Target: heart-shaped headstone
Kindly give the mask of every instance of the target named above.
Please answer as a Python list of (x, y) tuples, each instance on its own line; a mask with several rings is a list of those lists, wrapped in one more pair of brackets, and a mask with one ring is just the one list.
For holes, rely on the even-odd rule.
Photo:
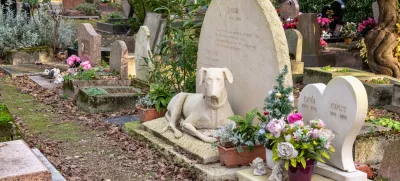
[(327, 129), (331, 129), (335, 134), (335, 138), (331, 144), (335, 148), (336, 152), (331, 155), (331, 159), (327, 162), (328, 164), (344, 171), (351, 172), (356, 171), (353, 160), (352, 151), (354, 142), (365, 120), (368, 107), (367, 93), (362, 83), (357, 78), (350, 76), (340, 76), (342, 77), (337, 77), (330, 81), (327, 86), (321, 83), (308, 85), (301, 91), (298, 104), (298, 111), (303, 114), (303, 119), (307, 124), (309, 120), (318, 118), (324, 121)]

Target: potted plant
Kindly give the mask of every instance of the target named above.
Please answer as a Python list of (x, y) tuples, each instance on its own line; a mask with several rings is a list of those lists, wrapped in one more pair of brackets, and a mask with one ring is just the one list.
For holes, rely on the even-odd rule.
[(326, 18), (318, 17), (318, 21), (317, 19), (320, 28), (320, 32), (322, 36), (322, 31), (330, 32), (329, 31), (329, 26), (331, 22), (332, 21), (328, 18)]
[[(255, 109), (248, 113), (247, 113), (245, 119), (240, 116), (233, 116), (228, 119), (235, 121), (236, 125), (235, 127), (234, 124), (229, 124), (217, 130), (215, 137), (219, 140), (217, 144), (221, 165), (224, 165), (229, 168), (234, 167), (241, 165), (249, 165), (255, 158), (259, 157), (265, 160), (265, 150), (263, 146), (258, 142), (260, 135), (258, 134), (259, 126), (253, 126), (253, 120), (257, 115), (262, 117), (258, 111), (259, 110)], [(264, 138), (265, 140), (265, 135), (262, 135)]]
[(139, 99), (136, 105), (136, 107), (139, 113), (140, 121), (144, 122), (159, 118), (164, 116), (167, 110), (166, 107), (167, 109), (168, 104), (172, 97), (172, 94), (168, 86), (163, 85), (159, 84), (151, 84), (149, 94), (148, 94), (144, 97)]
[(350, 45), (354, 37), (355, 38), (357, 34), (357, 25), (355, 23), (351, 22), (347, 22), (342, 29), (342, 35), (344, 38), (345, 43), (348, 45)]
[(330, 155), (335, 151), (331, 143), (335, 135), (331, 130), (325, 128), (325, 123), (321, 120), (317, 119), (309, 121), (309, 125), (305, 125), (302, 119), (298, 119), (302, 115), (298, 113), (289, 115), (287, 119), (289, 123), (287, 123), (282, 119), (277, 119), (271, 120), (270, 125), (268, 129), (270, 133), (266, 133), (266, 137), (270, 140), (272, 140), (271, 144), (273, 145), (273, 160), (276, 162), (280, 162), (288, 172), (288, 174), (290, 181), (310, 181), (317, 161), (325, 163), (324, 159), (330, 159)]

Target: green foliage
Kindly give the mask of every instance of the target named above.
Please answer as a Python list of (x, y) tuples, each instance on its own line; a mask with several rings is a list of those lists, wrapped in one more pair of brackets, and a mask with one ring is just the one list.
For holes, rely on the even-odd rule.
[(348, 22), (343, 26), (342, 31), (342, 36), (346, 38), (355, 38), (357, 35), (357, 25), (354, 23), (352, 22)]
[(134, 17), (136, 18), (129, 18), (127, 23), (130, 28), (131, 33), (136, 33), (139, 29), (142, 24), (140, 20), (141, 19)]
[(73, 80), (71, 79), (78, 80), (83, 80), (88, 81), (93, 80), (97, 80), (99, 79), (99, 75), (97, 74), (98, 70), (98, 69), (93, 68), (93, 69), (86, 70), (82, 70), (78, 71), (76, 75), (67, 75), (63, 77), (64, 81)]
[(100, 0), (100, 3), (111, 3), (111, 0)]
[(7, 124), (12, 121), (12, 118), (8, 111), (7, 107), (5, 105), (1, 105), (0, 103), (0, 124), (4, 124), (5, 123)]
[(352, 72), (352, 70), (348, 68), (335, 69), (329, 65), (327, 66), (321, 67), (321, 71), (322, 70), (330, 72)]
[(379, 84), (391, 84), (391, 80), (387, 78), (374, 78), (376, 79), (366, 80), (365, 81), (366, 83)]
[(330, 65), (322, 67), (321, 66), (321, 70), (328, 71), (330, 72), (334, 70)]
[(124, 17), (121, 13), (117, 12), (112, 12), (106, 15), (107, 17), (107, 19), (123, 19)]
[(172, 94), (169, 86), (164, 85), (160, 84), (151, 84), (150, 87), (149, 95), (152, 101), (153, 100), (155, 103), (155, 107), (157, 111), (158, 112), (159, 112), (167, 108), (168, 104), (172, 98)]
[(336, 72), (351, 72), (353, 71), (348, 68), (342, 68), (335, 71)]
[(258, 133), (259, 127), (257, 126), (253, 126), (253, 120), (257, 117), (264, 117), (258, 112), (257, 107), (250, 112), (246, 113), (245, 118), (237, 115), (232, 116), (228, 118), (237, 124), (229, 124), (217, 130), (215, 137), (217, 137), (220, 145), (226, 148), (231, 148), (236, 147), (238, 152), (243, 152), (243, 146), (247, 146), (249, 151), (252, 151), (255, 145), (259, 145), (258, 138), (259, 137)]
[(32, 16), (31, 19), (27, 18), (25, 13), (16, 12), (12, 11), (9, 7), (6, 7), (8, 10), (7, 14), (0, 13), (0, 53), (2, 54), (6, 52), (6, 51), (39, 46), (52, 46), (55, 42), (59, 48), (65, 48), (71, 45), (74, 37), (75, 33), (69, 21), (61, 20), (57, 31), (60, 36), (56, 37), (55, 34), (55, 30), (54, 21), (47, 12), (45, 8), (40, 8), (37, 13)]
[(155, 105), (155, 101), (152, 100), (149, 94), (146, 95), (146, 96), (139, 98), (136, 104), (136, 107), (140, 107), (144, 108), (149, 109), (153, 108)]
[(38, 7), (39, 3), (39, 0), (23, 0), (24, 3), (28, 3), (30, 7)]
[(284, 83), (285, 81), (285, 76), (287, 75), (288, 71), (288, 67), (286, 64), (284, 68), (282, 71), (276, 79), (278, 85), (274, 86), (274, 90), (271, 90), (269, 96), (264, 100), (265, 104), (264, 108), (268, 113), (270, 119), (280, 119), (283, 117), (285, 117), (294, 110), (293, 104), (290, 100), (289, 97), (293, 98), (291, 95), (293, 91), (293, 87), (285, 87)]
[(89, 87), (91, 88), (87, 88), (86, 91), (89, 95), (104, 95), (105, 93), (105, 92), (95, 87)]
[(92, 15), (98, 15), (98, 13), (96, 5), (91, 3), (85, 3), (87, 2), (80, 4), (75, 8), (75, 9), (84, 13), (89, 16)]
[(367, 120), (367, 121), (377, 125), (386, 127), (393, 130), (400, 132), (400, 122), (394, 120), (390, 118), (378, 118), (376, 119), (371, 119)]

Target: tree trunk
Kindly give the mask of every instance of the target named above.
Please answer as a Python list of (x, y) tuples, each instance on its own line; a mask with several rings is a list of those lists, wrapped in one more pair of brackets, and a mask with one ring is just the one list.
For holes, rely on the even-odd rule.
[(374, 73), (383, 74), (395, 77), (400, 79), (400, 64), (394, 56), (393, 51), (398, 44), (397, 37), (396, 24), (398, 20), (398, 16), (397, 12), (398, 8), (397, 0), (378, 0), (379, 10), (380, 14), (379, 21), (378, 25), (367, 34), (365, 41), (367, 46), (368, 52), (368, 62), (369, 66)]

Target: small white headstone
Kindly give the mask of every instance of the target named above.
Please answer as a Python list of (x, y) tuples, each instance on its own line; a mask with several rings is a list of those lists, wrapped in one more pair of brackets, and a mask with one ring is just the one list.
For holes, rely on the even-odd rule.
[[(145, 26), (141, 26), (138, 32), (135, 36), (135, 60), (136, 74), (136, 78), (143, 81), (147, 81), (148, 80), (149, 68), (147, 64), (144, 59), (145, 58), (149, 58), (153, 55), (151, 55), (150, 40), (150, 30)], [(149, 53), (150, 50), (150, 55)]]
[(357, 172), (354, 165), (352, 152), (354, 142), (365, 120), (368, 107), (367, 93), (362, 83), (357, 78), (350, 76), (343, 76), (341, 77), (337, 77), (330, 81), (326, 87), (324, 84), (312, 84), (308, 85), (301, 91), (298, 104), (298, 111), (303, 114), (303, 119), (305, 122), (317, 118), (322, 120), (326, 123), (326, 128), (331, 129), (336, 135), (331, 145), (335, 148), (336, 152), (331, 155), (331, 159), (327, 163), (327, 164), (346, 172)]
[[(207, 11), (203, 24), (200, 37), (198, 53), (197, 68), (204, 67), (225, 67), (231, 70), (233, 75), (234, 79), (232, 84), (227, 84), (227, 89), (229, 97), (229, 101), (235, 114), (244, 116), (246, 112), (250, 111), (256, 107), (261, 111), (264, 106), (264, 100), (268, 95), (268, 91), (273, 89), (276, 84), (276, 78), (286, 64), (290, 68), (290, 63), (287, 42), (281, 22), (277, 14), (275, 9), (269, 0), (213, 0)], [(292, 85), (291, 70), (285, 77), (287, 85)], [(201, 92), (204, 90), (199, 87), (199, 76), (197, 76), (197, 92)]]

